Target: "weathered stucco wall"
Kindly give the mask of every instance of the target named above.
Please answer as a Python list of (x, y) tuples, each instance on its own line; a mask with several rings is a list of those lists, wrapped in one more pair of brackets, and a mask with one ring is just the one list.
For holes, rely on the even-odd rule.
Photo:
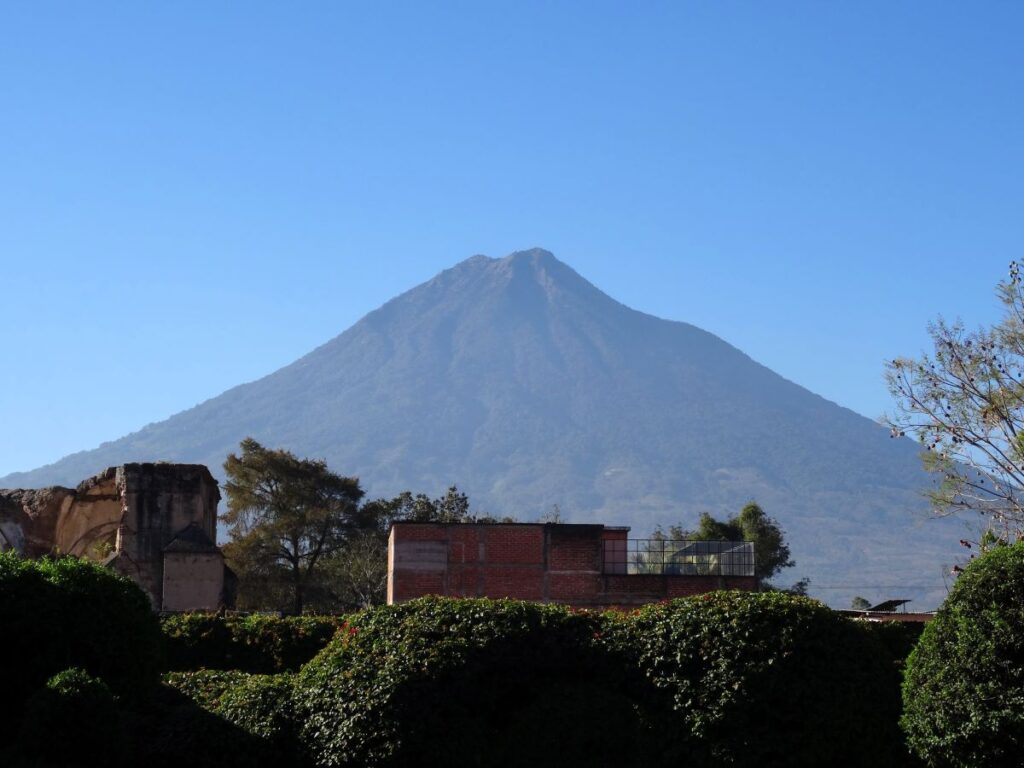
[(166, 553), (163, 572), (162, 607), (163, 611), (215, 610), (222, 604), (224, 581), (224, 558), (218, 553)]
[(214, 542), (216, 537), (216, 511), (220, 496), (217, 484), (205, 466), (174, 464), (128, 464), (117, 468), (118, 481), (123, 495), (125, 513), (117, 535), (116, 550), (120, 557), (139, 567), (138, 581), (150, 595), (156, 607), (162, 606), (163, 568), (163, 550), (179, 531), (194, 523)]

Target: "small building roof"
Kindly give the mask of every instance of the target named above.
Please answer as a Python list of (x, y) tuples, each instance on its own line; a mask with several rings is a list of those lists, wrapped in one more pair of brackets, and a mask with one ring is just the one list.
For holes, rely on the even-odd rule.
[(163, 549), (163, 553), (219, 553), (220, 549), (216, 545), (197, 523), (193, 522), (177, 533)]
[(904, 599), (890, 599), (869, 608), (866, 610), (873, 612), (895, 612), (900, 607), (910, 602), (910, 600)]

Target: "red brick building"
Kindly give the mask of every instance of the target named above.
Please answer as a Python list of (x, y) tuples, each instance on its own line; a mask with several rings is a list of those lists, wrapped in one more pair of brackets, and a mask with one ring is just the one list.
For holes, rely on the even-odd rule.
[(721, 589), (757, 590), (752, 543), (742, 542), (661, 541), (628, 539), (629, 528), (574, 524), (526, 524), (402, 523), (394, 524), (389, 536), (387, 601), (391, 604), (427, 595), (504, 598), (560, 603), (589, 608), (632, 606)]

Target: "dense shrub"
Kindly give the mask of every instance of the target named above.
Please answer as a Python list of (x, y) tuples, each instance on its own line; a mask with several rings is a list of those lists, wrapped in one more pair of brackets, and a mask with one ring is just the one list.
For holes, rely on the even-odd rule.
[(897, 674), (887, 653), (867, 631), (815, 601), (780, 593), (719, 592), (647, 607), (613, 624), (607, 642), (622, 659), (632, 659), (649, 681), (647, 710), (662, 713), (656, 729), (662, 764), (757, 766), (885, 765), (900, 764), (904, 755), (898, 728), (899, 690)]
[(204, 613), (191, 613), (167, 617), (162, 622), (167, 658), (168, 669), (179, 671), (206, 669), (238, 670), (258, 674), (267, 674), (296, 671), (327, 645), (344, 619), (328, 616), (309, 616), (281, 617), (264, 615), (228, 616)]
[(4, 696), (0, 698), (0, 714), (15, 717), (25, 699), (57, 672), (75, 665), (102, 679), (117, 695), (130, 698), (143, 693), (156, 684), (162, 662), (159, 626), (145, 594), (130, 580), (96, 564), (74, 558), (24, 560), (10, 553), (0, 553), (0, 657), (12, 662), (5, 667)]
[(124, 737), (117, 707), (110, 689), (100, 680), (77, 668), (71, 668), (54, 676), (28, 700), (15, 764), (52, 768), (68, 768), (121, 765), (124, 758)]
[(296, 695), (301, 735), (312, 757), (321, 765), (397, 766), (546, 766), (641, 765), (646, 744), (636, 713), (626, 693), (628, 670), (615, 666), (601, 645), (603, 618), (558, 607), (508, 601), (427, 598), (396, 606), (374, 608), (352, 617), (329, 646), (300, 673)]
[(165, 683), (187, 696), (200, 707), (232, 724), (254, 738), (262, 750), (264, 759), (273, 754), (283, 758), (297, 759), (299, 750), (293, 713), (292, 695), (294, 688), (294, 674), (261, 675), (232, 671), (205, 670), (196, 672), (175, 672), (165, 676)]
[(925, 629), (920, 641), (908, 660), (903, 690), (904, 712), (901, 722), (911, 748), (932, 766), (1020, 766), (1024, 752), (1024, 541), (1013, 546), (999, 547), (974, 560), (960, 575), (949, 597)]
[(230, 722), (251, 734), (262, 739), (274, 750), (291, 755), (298, 751), (293, 703), (295, 677), (292, 673), (271, 675), (251, 675), (228, 688), (219, 701), (216, 712)]

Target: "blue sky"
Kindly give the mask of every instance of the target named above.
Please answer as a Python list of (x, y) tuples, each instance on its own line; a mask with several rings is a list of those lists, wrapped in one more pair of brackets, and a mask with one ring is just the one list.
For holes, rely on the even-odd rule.
[(1017, 3), (518, 3), (88, 4), (4, 4), (0, 21), (0, 473), (28, 469), (117, 437), (276, 369), (332, 337), (387, 299), (476, 252), (496, 256), (532, 246), (546, 247), (616, 299), (645, 312), (700, 325), (807, 388), (874, 418), (890, 405), (882, 380), (883, 359), (924, 349), (926, 323), (940, 313), (975, 325), (998, 317), (992, 291), (1024, 240), (1024, 7)]

